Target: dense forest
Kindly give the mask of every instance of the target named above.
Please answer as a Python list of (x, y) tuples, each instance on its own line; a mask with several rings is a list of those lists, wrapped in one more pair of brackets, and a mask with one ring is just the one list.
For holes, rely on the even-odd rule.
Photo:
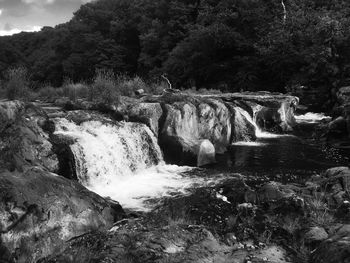
[(0, 79), (6, 79), (7, 69), (24, 65), (28, 70), (34, 89), (46, 84), (60, 86), (67, 77), (75, 82), (80, 81), (89, 81), (97, 69), (112, 69), (116, 74), (137, 75), (149, 80), (156, 79), (165, 73), (176, 88), (213, 88), (225, 91), (258, 90), (282, 91), (299, 85), (326, 88), (329, 92), (350, 83), (350, 2), (345, 0), (145, 0), (100, 0), (82, 5), (71, 20), (54, 28), (45, 27), (38, 33), (24, 33), (0, 38)]

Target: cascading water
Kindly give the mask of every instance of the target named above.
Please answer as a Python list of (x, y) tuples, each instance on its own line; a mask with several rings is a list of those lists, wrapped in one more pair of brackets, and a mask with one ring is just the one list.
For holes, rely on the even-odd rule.
[[(254, 126), (255, 130), (255, 136), (258, 138), (275, 138), (281, 136), (279, 135), (267, 132), (262, 131), (260, 128), (253, 119), (251, 115), (246, 111), (243, 109), (239, 107), (235, 107), (236, 111), (236, 113), (244, 117), (250, 124)], [(258, 109), (253, 109), (254, 111), (254, 115), (257, 110)]]
[(317, 123), (323, 120), (329, 121), (330, 119), (331, 121), (331, 117), (327, 116), (323, 113), (317, 113), (309, 112), (303, 115), (295, 115), (295, 120), (296, 118), (297, 123), (307, 123), (312, 124)]
[(162, 154), (155, 137), (148, 127), (142, 124), (124, 122), (118, 123), (99, 121), (85, 121), (79, 125), (62, 117), (56, 120), (56, 134), (68, 136), (74, 139), (75, 143), (70, 146), (75, 158), (77, 173), (80, 182), (86, 187), (102, 196), (109, 197), (119, 202), (125, 207), (140, 210), (146, 210), (149, 208), (144, 201), (150, 199), (156, 198), (168, 195), (172, 192), (182, 192), (193, 183), (192, 179), (180, 175), (191, 168), (164, 164)]

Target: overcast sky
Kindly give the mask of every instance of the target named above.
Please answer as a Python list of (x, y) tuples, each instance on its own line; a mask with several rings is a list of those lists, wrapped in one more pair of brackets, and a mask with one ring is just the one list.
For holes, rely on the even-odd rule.
[(23, 31), (37, 31), (44, 26), (54, 26), (61, 23), (69, 21), (72, 17), (74, 12), (83, 4), (92, 0), (0, 0), (0, 35), (9, 35)]

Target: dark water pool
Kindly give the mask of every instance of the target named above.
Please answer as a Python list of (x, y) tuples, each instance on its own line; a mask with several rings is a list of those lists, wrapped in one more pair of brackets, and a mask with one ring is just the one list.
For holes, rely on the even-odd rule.
[(310, 176), (318, 173), (331, 167), (349, 165), (349, 150), (341, 150), (309, 140), (307, 137), (301, 137), (289, 135), (273, 138), (260, 138), (254, 143), (240, 143), (233, 145), (227, 153), (217, 157), (217, 163), (210, 168), (218, 172), (237, 172), (246, 175), (269, 177), (270, 181), (276, 179), (280, 181), (296, 181), (305, 179)]

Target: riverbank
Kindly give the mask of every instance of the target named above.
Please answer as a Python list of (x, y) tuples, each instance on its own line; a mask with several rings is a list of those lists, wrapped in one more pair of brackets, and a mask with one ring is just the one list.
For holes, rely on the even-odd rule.
[[(322, 262), (324, 247), (337, 250), (337, 255), (346, 255), (347, 250), (342, 246), (348, 236), (346, 221), (349, 215), (348, 167), (325, 171), (328, 167), (337, 166), (337, 161), (318, 167), (326, 154), (318, 149), (308, 150), (304, 142), (297, 148), (293, 148), (294, 141), (285, 140), (299, 125), (294, 119), (295, 97), (278, 94), (261, 93), (229, 94), (208, 96), (183, 94), (175, 92), (164, 95), (130, 99), (110, 105), (94, 104), (89, 102), (60, 100), (53, 104), (3, 101), (0, 106), (1, 126), (0, 176), (1, 198), (1, 252), (5, 262), (142, 262), (259, 262)], [(289, 158), (278, 157), (280, 151), (293, 156), (287, 181), (284, 173), (261, 173), (262, 164), (282, 169)], [(259, 148), (264, 157), (258, 161), (256, 153), (244, 150), (241, 145)], [(302, 160), (306, 162), (304, 166), (306, 172), (299, 173), (295, 164)], [(179, 167), (175, 165), (190, 164), (204, 168)], [(219, 159), (226, 155), (227, 166)], [(308, 164), (314, 157), (316, 161), (311, 168)], [(241, 170), (237, 174), (238, 163), (242, 163)]]

